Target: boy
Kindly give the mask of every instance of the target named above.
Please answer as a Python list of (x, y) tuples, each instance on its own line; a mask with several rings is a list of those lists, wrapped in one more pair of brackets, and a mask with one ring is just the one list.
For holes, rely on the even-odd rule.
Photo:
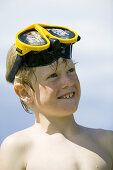
[(97, 130), (84, 127), (77, 124), (74, 119), (73, 114), (77, 109), (80, 97), (80, 84), (76, 73), (74, 64), (71, 58), (72, 46), (76, 41), (80, 40), (80, 38), (76, 32), (66, 27), (54, 26), (50, 26), (42, 24), (34, 24), (19, 32), (16, 36), (16, 43), (10, 50), (7, 57), (7, 70), (6, 77), (7, 81), (14, 83), (14, 90), (19, 97), (23, 106), (26, 111), (30, 109), (34, 112), (36, 119), (35, 124), (31, 127), (7, 137), (2, 144), (1, 149), (1, 170), (97, 170), (113, 170), (112, 161), (113, 163), (113, 132), (99, 129)]

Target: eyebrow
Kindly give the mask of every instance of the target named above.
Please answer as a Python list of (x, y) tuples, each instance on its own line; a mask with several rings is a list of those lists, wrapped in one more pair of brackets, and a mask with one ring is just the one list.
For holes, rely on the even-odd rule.
[[(49, 72), (46, 72), (45, 74), (41, 74), (44, 75), (44, 79), (45, 78), (54, 73), (59, 72), (59, 67), (61, 67), (62, 63), (57, 63), (59, 64), (55, 64), (51, 65), (53, 64), (47, 66), (49, 66)], [(65, 66), (64, 68), (66, 69), (71, 68), (75, 68), (75, 64), (77, 63), (67, 63), (65, 64), (64, 62)], [(48, 68), (47, 69), (48, 71)]]

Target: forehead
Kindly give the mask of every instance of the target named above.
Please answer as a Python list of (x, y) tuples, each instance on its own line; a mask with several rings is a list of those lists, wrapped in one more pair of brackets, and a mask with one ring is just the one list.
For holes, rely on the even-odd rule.
[(74, 65), (72, 60), (70, 59), (66, 59), (66, 63), (62, 58), (59, 58), (58, 63), (56, 61), (50, 65), (39, 67), (36, 68), (36, 72), (37, 76), (40, 76), (48, 74), (54, 71), (58, 71), (59, 72), (63, 70), (68, 68), (69, 67), (73, 67)]

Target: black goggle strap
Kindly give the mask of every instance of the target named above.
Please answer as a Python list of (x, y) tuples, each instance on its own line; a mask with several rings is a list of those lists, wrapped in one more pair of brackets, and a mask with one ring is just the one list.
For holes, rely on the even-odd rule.
[(13, 82), (16, 74), (17, 73), (19, 69), (22, 64), (22, 57), (24, 57), (17, 54), (17, 56), (13, 66), (10, 73), (9, 72), (8, 79), (12, 82)]

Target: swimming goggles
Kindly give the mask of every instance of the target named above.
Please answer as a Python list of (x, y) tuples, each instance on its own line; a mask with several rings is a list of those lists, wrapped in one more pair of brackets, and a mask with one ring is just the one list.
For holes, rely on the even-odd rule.
[(16, 40), (15, 44), (16, 46), (17, 56), (14, 64), (10, 73), (9, 74), (8, 79), (12, 82), (13, 82), (16, 74), (21, 66), (30, 67), (34, 67), (45, 66), (50, 64), (56, 60), (61, 57), (63, 58), (70, 59), (72, 56), (72, 44), (80, 40), (80, 36), (73, 30), (69, 28), (61, 26), (52, 25), (40, 24), (33, 24), (24, 29), (16, 34)]

